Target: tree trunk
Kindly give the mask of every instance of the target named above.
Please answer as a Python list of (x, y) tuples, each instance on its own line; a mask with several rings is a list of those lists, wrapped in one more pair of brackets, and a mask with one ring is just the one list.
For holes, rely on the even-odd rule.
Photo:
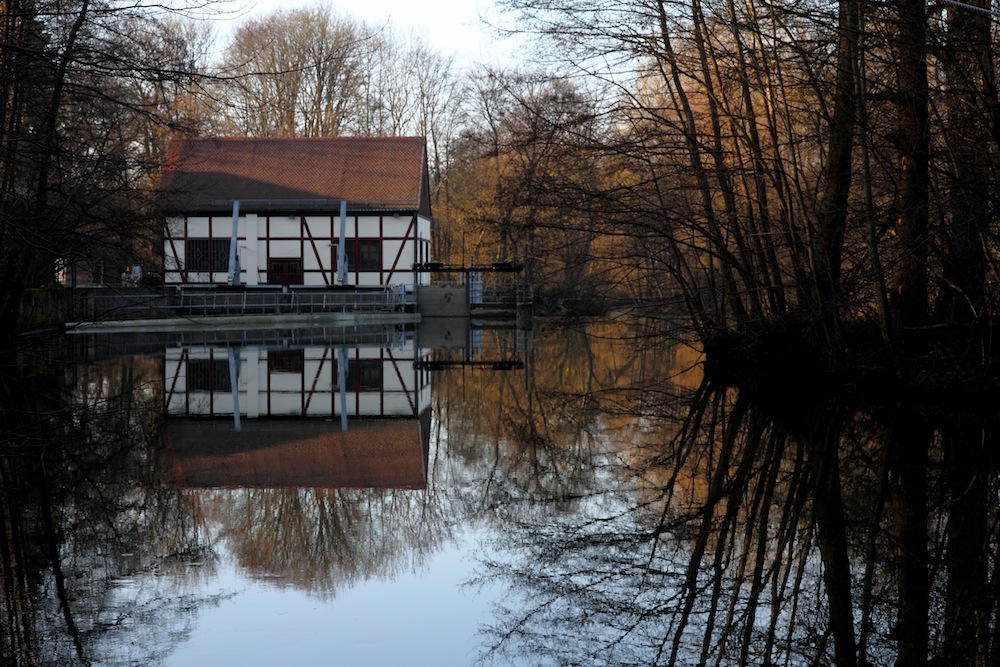
[(983, 428), (976, 426), (957, 426), (945, 431), (946, 478), (950, 500), (948, 509), (946, 565), (947, 575), (942, 656), (951, 665), (985, 665), (989, 648), (989, 631), (992, 603), (989, 582), (988, 477), (990, 468), (989, 449), (983, 437)]
[(860, 11), (856, 0), (842, 0), (839, 5), (839, 22), (837, 46), (837, 75), (835, 83), (832, 118), (830, 123), (828, 153), (817, 210), (817, 217), (812, 247), (813, 285), (814, 295), (813, 314), (822, 327), (823, 342), (830, 348), (835, 346), (839, 335), (841, 261), (847, 220), (847, 206), (852, 174), (852, 158), (857, 107), (856, 69)]
[(837, 409), (832, 409), (830, 415), (824, 418), (825, 429), (816, 433), (810, 444), (814, 480), (814, 518), (817, 534), (817, 540), (823, 565), (823, 578), (829, 608), (830, 632), (834, 640), (835, 666), (840, 667), (853, 667), (857, 665), (857, 644), (854, 629), (852, 588), (845, 515), (840, 479), (839, 457), (840, 417)]
[(929, 135), (928, 87), (926, 57), (926, 9), (923, 0), (898, 0), (898, 28), (896, 51), (897, 55), (896, 69), (898, 88), (898, 154), (894, 260), (890, 284), (890, 306), (896, 328), (926, 324), (928, 303), (927, 262), (928, 249)]
[(928, 621), (929, 607), (927, 501), (927, 469), (928, 451), (931, 435), (930, 430), (911, 417), (903, 416), (887, 446), (892, 447), (889, 471), (896, 555), (898, 613), (894, 633), (897, 643), (897, 667), (926, 666), (929, 635)]
[(936, 319), (941, 322), (972, 322), (981, 317), (985, 294), (986, 256), (984, 244), (992, 211), (991, 201), (989, 163), (982, 157), (992, 138), (991, 100), (996, 98), (996, 85), (993, 66), (989, 15), (953, 6), (947, 8), (947, 47), (941, 51), (945, 74), (947, 118), (944, 134), (952, 162), (947, 221), (944, 231), (943, 283), (936, 310)]

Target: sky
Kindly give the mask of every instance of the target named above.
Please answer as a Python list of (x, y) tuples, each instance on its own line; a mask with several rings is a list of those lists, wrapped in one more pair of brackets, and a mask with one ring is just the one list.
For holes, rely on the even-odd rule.
[[(468, 66), (479, 62), (494, 63), (509, 57), (512, 49), (509, 42), (501, 43), (481, 21), (481, 17), (494, 20), (497, 15), (492, 0), (434, 0), (430, 2), (418, 2), (414, 0), (318, 0), (330, 5), (335, 13), (347, 15), (377, 26), (388, 24), (403, 33), (412, 32), (425, 39), (430, 47), (443, 54), (455, 54), (457, 65)], [(246, 10), (237, 14), (236, 22), (242, 17), (263, 15), (281, 8), (301, 7), (316, 4), (317, 0), (246, 0)]]

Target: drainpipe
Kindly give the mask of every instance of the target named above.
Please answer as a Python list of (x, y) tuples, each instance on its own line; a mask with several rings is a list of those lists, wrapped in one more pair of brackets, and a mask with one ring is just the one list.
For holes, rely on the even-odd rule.
[(237, 432), (241, 431), (241, 417), (239, 403), (239, 387), (238, 383), (240, 375), (240, 358), (239, 348), (229, 347), (228, 350), (230, 379), (231, 387), (231, 394), (233, 402), (233, 408), (234, 430)]

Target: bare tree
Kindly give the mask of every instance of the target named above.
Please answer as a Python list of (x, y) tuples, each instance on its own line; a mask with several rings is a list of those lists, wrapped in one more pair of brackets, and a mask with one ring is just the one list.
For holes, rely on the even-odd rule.
[(349, 19), (334, 16), (329, 7), (318, 6), (313, 8), (281, 10), (258, 19), (250, 19), (237, 28), (225, 53), (222, 68), (226, 81), (219, 92), (226, 121), (224, 128), (229, 134), (262, 137), (337, 136), (350, 124), (363, 78), (362, 65), (365, 51), (371, 48), (371, 36), (363, 26)]
[(554, 78), (575, 77), (599, 115), (612, 119), (600, 139), (605, 162), (617, 161), (619, 178), (596, 187), (593, 196), (607, 199), (607, 210), (632, 211), (615, 229), (633, 239), (614, 249), (622, 261), (631, 247), (646, 256), (632, 263), (637, 296), (654, 296), (657, 276), (667, 276), (686, 301), (704, 338), (736, 330), (772, 331), (796, 327), (817, 353), (836, 360), (845, 336), (874, 324), (887, 358), (898, 358), (900, 330), (935, 320), (939, 323), (985, 322), (993, 298), (986, 272), (994, 217), (990, 183), (996, 179), (996, 136), (988, 129), (998, 104), (986, 15), (974, 7), (951, 6), (945, 14), (930, 13), (924, 2), (879, 5), (850, 0), (834, 3), (736, 3), (723, 0), (591, 2), (580, 8), (546, 0), (508, 0), (502, 4), (515, 18), (517, 30), (534, 36)]
[(184, 9), (169, 10), (153, 4), (122, 5), (101, 1), (83, 0), (72, 5), (44, 2), (8, 6), (2, 14), (3, 50), (0, 57), (3, 139), (0, 148), (0, 274), (4, 287), (0, 300), (0, 331), (6, 336), (16, 331), (19, 308), (24, 289), (52, 284), (57, 261), (106, 252), (113, 263), (134, 255), (133, 243), (145, 243), (152, 219), (149, 176), (156, 163), (151, 154), (150, 127), (183, 123), (175, 103), (204, 76), (192, 54), (194, 47), (180, 40), (172, 18)]
[(251, 136), (315, 137), (344, 135), (385, 136), (420, 134), (431, 138), (432, 144), (444, 148), (432, 138), (446, 128), (454, 82), (449, 59), (436, 53), (416, 38), (403, 36), (389, 27), (373, 27), (352, 19), (334, 15), (329, 5), (305, 9), (283, 10), (245, 22), (237, 28), (221, 62), (224, 81), (217, 92), (225, 120), (219, 130), (228, 134)]

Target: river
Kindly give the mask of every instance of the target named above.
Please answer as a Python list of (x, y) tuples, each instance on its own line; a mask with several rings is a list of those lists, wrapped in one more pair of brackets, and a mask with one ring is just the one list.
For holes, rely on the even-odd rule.
[(467, 327), (460, 321), (408, 327), (64, 336), (3, 355), (0, 417), (2, 609), (0, 656), (3, 665), (473, 665), (844, 664), (890, 664), (913, 652), (966, 659), (992, 644), (995, 605), (996, 483), (989, 456), (991, 425), (950, 419), (902, 404), (888, 413), (791, 386), (786, 397), (762, 397), (705, 382), (692, 336), (675, 322), (626, 320)]

